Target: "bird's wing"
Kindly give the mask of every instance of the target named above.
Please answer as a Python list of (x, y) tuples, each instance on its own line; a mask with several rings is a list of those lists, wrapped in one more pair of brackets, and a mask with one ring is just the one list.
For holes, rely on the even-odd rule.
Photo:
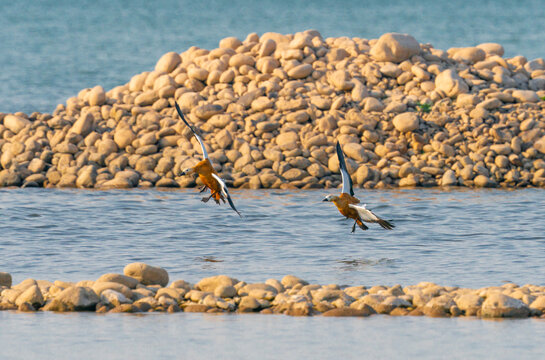
[(377, 223), (382, 227), (389, 230), (393, 229), (395, 226), (388, 221), (380, 218), (370, 210), (366, 209), (365, 205), (361, 206), (356, 205), (352, 204), (347, 205), (351, 208), (355, 209), (358, 213), (362, 221), (363, 221), (371, 223)]
[(212, 176), (217, 180), (220, 185), (222, 194), (227, 200), (231, 208), (241, 217), (243, 216), (240, 213), (236, 208), (228, 192), (227, 187), (224, 181), (216, 174), (212, 173)]
[(352, 180), (349, 174), (347, 169), (346, 164), (342, 150), (339, 142), (337, 142), (336, 147), (340, 170), (342, 178), (342, 193), (347, 193), (351, 195), (352, 196), (354, 196), (353, 185)]
[(208, 155), (203, 141), (199, 135), (198, 135), (196, 130), (185, 118), (181, 110), (176, 102), (175, 101), (175, 106), (178, 113), (183, 122), (188, 126), (193, 133), (195, 137), (200, 144), (202, 149), (203, 156), (206, 160), (208, 157)]

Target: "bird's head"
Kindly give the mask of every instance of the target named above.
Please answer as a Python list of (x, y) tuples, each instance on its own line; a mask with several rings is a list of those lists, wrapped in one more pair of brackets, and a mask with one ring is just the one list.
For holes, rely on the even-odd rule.
[(330, 194), (326, 196), (322, 201), (330, 202), (334, 201), (338, 199), (338, 196), (337, 196)]
[(196, 170), (193, 168), (188, 168), (182, 171), (182, 175), (187, 175), (191, 174)]

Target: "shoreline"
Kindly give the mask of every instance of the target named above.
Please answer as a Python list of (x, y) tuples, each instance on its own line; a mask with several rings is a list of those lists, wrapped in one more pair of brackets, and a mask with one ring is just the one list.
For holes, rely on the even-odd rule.
[(158, 312), (175, 313), (179, 312), (283, 314), (293, 316), (307, 316), (364, 317), (376, 314), (396, 316), (465, 317), (490, 318), (545, 318), (545, 287), (528, 284), (521, 286), (512, 283), (475, 289), (438, 285), (427, 281), (404, 287), (400, 285), (348, 286), (311, 284), (293, 275), (287, 275), (280, 280), (269, 279), (262, 283), (248, 283), (223, 275), (204, 278), (194, 284), (181, 280), (170, 281), (165, 269), (142, 263), (132, 263), (124, 267), (123, 274), (110, 273), (102, 275), (96, 280), (85, 280), (75, 283), (58, 280), (54, 281), (27, 279), (12, 287), (10, 274), (0, 272), (0, 310), (17, 310), (21, 312), (49, 311), (58, 312), (83, 311), (101, 313), (139, 313)]
[(420, 44), (409, 34), (384, 34), (378, 39), (348, 38), (344, 37), (323, 39), (317, 31), (309, 30), (294, 34), (251, 34), (243, 41), (232, 37), (221, 39), (218, 49), (208, 50), (192, 47), (180, 54), (170, 52), (160, 58), (154, 70), (135, 75), (128, 83), (106, 91), (100, 86), (82, 90), (51, 113), (0, 113), (0, 186), (77, 188), (194, 187), (201, 184), (192, 177), (181, 175), (183, 169), (193, 166), (201, 156), (200, 148), (177, 117), (173, 106), (175, 100), (202, 134), (216, 169), (231, 187), (285, 189), (335, 188), (341, 183), (333, 146), (337, 140), (342, 144), (354, 185), (358, 188), (447, 187), (493, 187), (506, 188), (545, 187), (545, 59), (528, 60), (522, 56), (503, 58), (503, 47), (495, 43), (440, 51), (429, 44)]

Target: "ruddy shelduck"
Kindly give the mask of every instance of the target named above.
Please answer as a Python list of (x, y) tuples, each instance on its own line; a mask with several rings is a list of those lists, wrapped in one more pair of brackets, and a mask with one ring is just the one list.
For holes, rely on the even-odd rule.
[(175, 106), (178, 113), (183, 122), (187, 125), (201, 146), (204, 159), (197, 163), (194, 167), (186, 169), (182, 171), (183, 175), (194, 173), (198, 174), (200, 179), (204, 185), (200, 192), (202, 192), (209, 188), (212, 194), (208, 197), (204, 197), (200, 200), (207, 203), (212, 197), (218, 205), (222, 200), (225, 204), (226, 199), (230, 206), (238, 215), (242, 217), (240, 213), (236, 208), (231, 198), (224, 181), (220, 177), (212, 165), (207, 152), (203, 141), (194, 127), (185, 118), (180, 108), (176, 102)]
[(343, 153), (340, 145), (337, 141), (336, 148), (342, 180), (342, 190), (340, 196), (332, 195), (328, 195), (322, 200), (324, 201), (333, 202), (336, 206), (341, 214), (346, 217), (356, 221), (352, 227), (352, 234), (354, 231), (357, 224), (362, 230), (366, 230), (369, 228), (363, 223), (378, 223), (382, 228), (390, 230), (394, 228), (394, 225), (387, 221), (380, 218), (371, 211), (366, 209), (366, 205), (357, 205), (361, 201), (355, 197), (354, 197), (353, 184), (347, 168)]

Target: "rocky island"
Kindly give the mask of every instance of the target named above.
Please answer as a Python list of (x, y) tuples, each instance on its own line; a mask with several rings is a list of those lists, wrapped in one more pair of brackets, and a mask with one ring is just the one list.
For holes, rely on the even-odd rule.
[(342, 144), (355, 186), (366, 188), (421, 186), (511, 187), (545, 187), (545, 59), (530, 60), (521, 55), (504, 59), (504, 48), (500, 44), (488, 43), (470, 47), (439, 50), (428, 44), (421, 44), (410, 35), (389, 33), (375, 39), (341, 37), (324, 39), (316, 30), (287, 35), (275, 33), (250, 34), (242, 41), (232, 36), (221, 40), (218, 48), (210, 50), (192, 47), (182, 53), (170, 52), (161, 57), (153, 70), (137, 74), (127, 83), (106, 91), (100, 86), (83, 90), (50, 113), (0, 113), (0, 186), (76, 188), (189, 187), (198, 185), (193, 177), (181, 175), (182, 170), (195, 164), (200, 155), (199, 146), (178, 118), (174, 108), (175, 101), (200, 130), (217, 171), (234, 188), (332, 188), (341, 184), (334, 147), (337, 140)]
[(348, 286), (311, 284), (293, 275), (288, 275), (279, 280), (270, 278), (263, 283), (247, 283), (225, 275), (203, 278), (194, 285), (182, 279), (169, 282), (169, 275), (165, 269), (142, 263), (131, 263), (124, 268), (123, 274), (107, 273), (94, 280), (86, 280), (75, 283), (58, 280), (52, 282), (44, 280), (27, 279), (12, 287), (10, 273), (0, 273), (0, 310), (17, 310), (22, 312), (45, 311), (65, 312), (78, 311), (93, 311), (99, 313), (116, 313), (175, 312), (284, 314), (295, 316), (367, 316), (375, 314), (398, 316), (417, 316), (448, 317), (469, 316), (485, 318), (510, 318), (545, 317), (545, 286), (528, 285), (521, 286), (511, 283), (477, 289), (472, 289), (449, 286), (442, 286), (429, 282), (403, 287), (399, 284), (392, 286)]

